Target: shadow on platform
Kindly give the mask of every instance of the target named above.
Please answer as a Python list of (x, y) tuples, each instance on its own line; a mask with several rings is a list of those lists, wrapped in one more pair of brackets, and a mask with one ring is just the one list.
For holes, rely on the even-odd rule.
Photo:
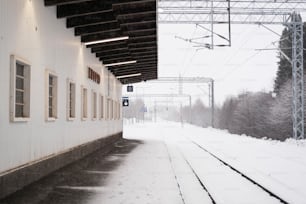
[(26, 204), (42, 203), (51, 204), (55, 203), (60, 204), (60, 203), (71, 204), (85, 203), (90, 200), (97, 193), (103, 193), (103, 186), (106, 185), (109, 177), (124, 161), (126, 156), (130, 153), (142, 143), (142, 141), (121, 139), (121, 140), (115, 143), (112, 151), (106, 154), (100, 150), (93, 153), (80, 160), (65, 167), (32, 184), (0, 201), (0, 204), (15, 204), (19, 203)]

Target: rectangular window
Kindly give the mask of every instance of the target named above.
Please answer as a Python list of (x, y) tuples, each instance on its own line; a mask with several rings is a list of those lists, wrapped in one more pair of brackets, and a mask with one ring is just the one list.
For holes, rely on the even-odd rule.
[(106, 119), (110, 119), (110, 99), (107, 99), (106, 110)]
[(82, 95), (81, 93), (82, 99), (82, 118), (83, 120), (87, 119), (88, 115), (87, 108), (87, 96), (88, 98), (87, 93), (87, 88), (82, 87)]
[(118, 102), (118, 120), (120, 120), (121, 112), (121, 108), (120, 104), (122, 103)]
[(120, 113), (119, 110), (120, 112), (119, 108), (119, 104), (120, 104), (118, 100), (117, 103), (117, 120), (119, 120), (120, 114)]
[(28, 121), (30, 117), (30, 67), (29, 63), (25, 62), (24, 60), (20, 59), (13, 55), (12, 55), (10, 61), (11, 59), (11, 89), (10, 114), (11, 120), (12, 122), (23, 121)]
[(112, 121), (113, 117), (113, 101), (114, 100), (110, 99), (110, 118)]
[(113, 108), (114, 112), (113, 117), (116, 121), (117, 119), (117, 109), (116, 102), (114, 99), (113, 104)]
[(15, 117), (24, 117), (24, 96), (25, 92), (24, 85), (25, 78), (24, 77), (24, 65), (20, 64), (17, 61), (16, 63), (16, 83), (15, 104), (15, 108), (16, 112), (15, 113)]
[(92, 92), (92, 118), (93, 120), (97, 119), (97, 93), (93, 91)]
[(47, 103), (47, 120), (53, 120), (57, 118), (57, 81), (58, 81), (57, 76), (49, 71), (47, 71), (47, 95), (46, 93), (47, 101), (46, 99)]
[(120, 103), (121, 102), (117, 101), (117, 120), (121, 119), (120, 118)]
[(100, 119), (103, 119), (104, 117), (104, 98), (101, 94), (100, 96)]
[(76, 85), (72, 81), (68, 79), (67, 82), (67, 119), (69, 120), (73, 120), (76, 116), (76, 111), (75, 107), (76, 101)]

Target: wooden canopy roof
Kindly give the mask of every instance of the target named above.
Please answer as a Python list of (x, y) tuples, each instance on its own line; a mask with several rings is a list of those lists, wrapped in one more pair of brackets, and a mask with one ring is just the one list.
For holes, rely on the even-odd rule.
[[(66, 24), (67, 28), (74, 28), (75, 36), (80, 36), (83, 43), (95, 42), (103, 40), (107, 41), (111, 39), (123, 37), (128, 37), (128, 39), (109, 42), (98, 43), (87, 45), (96, 56), (105, 65), (111, 65), (106, 67), (124, 84), (127, 84), (139, 82), (157, 78), (158, 53), (157, 50), (157, 9), (156, 0), (45, 0), (45, 6), (57, 6), (57, 18), (66, 18)], [(110, 64), (125, 62), (136, 61), (136, 63), (117, 65), (115, 66)], [(133, 77), (123, 77), (130, 75)]]

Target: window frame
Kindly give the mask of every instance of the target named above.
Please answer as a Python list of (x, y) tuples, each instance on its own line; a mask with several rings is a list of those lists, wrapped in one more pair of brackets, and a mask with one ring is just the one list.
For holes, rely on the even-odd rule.
[[(82, 85), (81, 88), (81, 120), (83, 120), (84, 121), (88, 119), (88, 88)], [(84, 93), (85, 94), (86, 92), (86, 99), (85, 97)], [(84, 112), (85, 111), (87, 112)]]
[(110, 120), (110, 99), (108, 98), (106, 98), (106, 120)]
[[(67, 100), (66, 98), (67, 103), (66, 107), (67, 113), (66, 112), (68, 121), (72, 121), (76, 119), (76, 84), (73, 80), (68, 78), (67, 81)], [(72, 91), (70, 85), (73, 85)], [(71, 113), (72, 111), (72, 115)]]
[(113, 116), (114, 113), (113, 108), (113, 101), (114, 100), (110, 99), (110, 120), (111, 120), (115, 119), (113, 118), (114, 114)]
[[(31, 113), (30, 109), (31, 87), (31, 64), (27, 61), (17, 56), (12, 54), (11, 56), (10, 54), (10, 121), (13, 122), (25, 122), (30, 121)], [(23, 71), (24, 76), (22, 76), (23, 80), (23, 110), (23, 116), (21, 117), (16, 116), (16, 95), (17, 87), (16, 89), (17, 69), (17, 63), (23, 66), (24, 70)]]
[[(56, 120), (57, 118), (58, 120), (58, 75), (53, 71), (46, 69), (45, 82), (45, 105), (45, 113), (46, 121), (50, 121), (51, 122)], [(49, 110), (50, 106), (49, 102), (50, 98), (50, 77), (52, 77), (54, 83), (52, 87), (52, 116), (50, 116), (50, 112)]]
[(97, 101), (98, 98), (97, 97), (97, 92), (94, 90), (92, 90), (91, 102), (92, 106), (91, 107), (92, 111), (91, 109), (92, 115), (92, 120), (97, 120), (98, 118), (98, 109), (97, 104), (98, 106)]
[(116, 100), (113, 100), (113, 105), (114, 115), (113, 113), (114, 117), (113, 116), (114, 120), (117, 120), (117, 104)]
[(117, 100), (116, 109), (117, 107), (117, 120), (120, 120), (120, 106), (119, 108), (120, 104), (119, 100)]
[(121, 104), (119, 99), (118, 104), (118, 120), (121, 120)]
[(99, 108), (100, 106), (99, 113), (99, 119), (101, 120), (105, 118), (104, 115), (105, 114), (104, 112), (105, 110), (104, 105), (105, 101), (104, 103), (104, 97), (101, 93), (99, 96)]

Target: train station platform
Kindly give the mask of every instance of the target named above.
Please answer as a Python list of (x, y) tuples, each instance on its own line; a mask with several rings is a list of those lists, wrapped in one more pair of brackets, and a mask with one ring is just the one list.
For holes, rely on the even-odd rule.
[(1, 201), (1, 204), (31, 203), (84, 204), (179, 204), (220, 203), (229, 204), (288, 203), (305, 204), (305, 190), (299, 187), (304, 185), (306, 177), (305, 158), (298, 155), (305, 155), (306, 145), (302, 142), (298, 145), (291, 141), (281, 142), (252, 138), (247, 136), (235, 135), (223, 131), (210, 128), (202, 128), (189, 125), (170, 122), (160, 123), (126, 124), (124, 131), (124, 138), (113, 144), (113, 150), (106, 154), (102, 151), (98, 151), (68, 166), (59, 170), (39, 181), (30, 185)]
[[(171, 160), (167, 146), (162, 141), (151, 141), (129, 140), (123, 139), (116, 143), (112, 151), (106, 155), (102, 152), (96, 152), (79, 161), (72, 164), (25, 188), (2, 201), (0, 203), (24, 203), (58, 203), (72, 204), (80, 203), (133, 204), (137, 203), (142, 204), (184, 204), (182, 193), (177, 181), (177, 177)], [(187, 176), (188, 172), (182, 172)], [(194, 191), (193, 197), (197, 194)], [(188, 173), (192, 176), (192, 171)], [(196, 186), (200, 191), (200, 186)], [(188, 188), (193, 187), (189, 184)]]

